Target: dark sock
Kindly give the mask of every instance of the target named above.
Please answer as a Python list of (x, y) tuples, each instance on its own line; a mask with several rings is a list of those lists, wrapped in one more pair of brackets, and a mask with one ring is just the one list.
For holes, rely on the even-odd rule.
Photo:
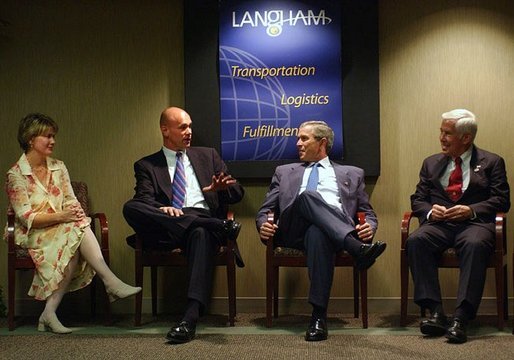
[(359, 255), (360, 255), (360, 251), (361, 247), (363, 244), (363, 242), (359, 240), (353, 232), (352, 232), (345, 237), (344, 242), (344, 250), (345, 250), (350, 254), (355, 257)]
[(191, 225), (195, 227), (203, 227), (210, 231), (221, 231), (223, 228), (224, 222), (225, 221), (220, 219), (214, 218), (203, 217), (199, 217), (193, 221)]
[(187, 305), (186, 310), (184, 316), (182, 320), (194, 325), (197, 323), (200, 313), (201, 303), (198, 301), (193, 299), (189, 299)]
[(444, 310), (443, 309), (442, 304), (436, 301), (430, 300), (424, 300), (420, 305), (421, 307), (429, 310), (430, 314), (434, 314), (436, 312), (444, 314)]
[(473, 314), (474, 312), (472, 307), (469, 303), (465, 302), (462, 302), (460, 306), (456, 308), (454, 316), (455, 318), (459, 318), (461, 320), (465, 323), (474, 317)]
[(313, 319), (326, 319), (327, 315), (327, 309), (323, 307), (315, 305), (313, 305), (312, 318)]
[(432, 314), (436, 312), (444, 314), (444, 311), (441, 303), (435, 303), (430, 310), (431, 314)]

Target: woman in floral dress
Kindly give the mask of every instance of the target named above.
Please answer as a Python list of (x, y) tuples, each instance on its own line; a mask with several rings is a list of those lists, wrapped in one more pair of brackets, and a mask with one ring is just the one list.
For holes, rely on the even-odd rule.
[(45, 307), (39, 319), (38, 330), (43, 331), (49, 330), (55, 333), (70, 333), (71, 329), (64, 327), (57, 318), (56, 311), (65, 293), (80, 289), (88, 285), (96, 272), (103, 281), (111, 302), (138, 293), (142, 288), (127, 285), (114, 275), (105, 262), (97, 240), (90, 227), (91, 219), (86, 216), (73, 192), (68, 172), (63, 162), (50, 157), (53, 151), (58, 126), (49, 116), (35, 113), (28, 115), (19, 122), (18, 141), (24, 152), (18, 161), (7, 173), (7, 191), (10, 203), (16, 215), (15, 226), (15, 238), (17, 245), (27, 249), (35, 265), (34, 278), (28, 294), (46, 302)]

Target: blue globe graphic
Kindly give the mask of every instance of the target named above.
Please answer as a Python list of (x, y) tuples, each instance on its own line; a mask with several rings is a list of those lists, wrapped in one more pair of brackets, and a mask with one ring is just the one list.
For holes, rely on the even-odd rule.
[[(227, 161), (238, 160), (275, 160), (281, 158), (287, 145), (287, 137), (279, 136), (255, 136), (257, 129), (264, 127), (285, 128), (290, 127), (291, 119), (289, 105), (280, 105), (280, 100), (285, 91), (277, 77), (232, 77), (232, 67), (237, 66), (241, 68), (267, 68), (266, 64), (250, 53), (234, 47), (220, 46), (219, 51), (220, 85), (220, 100), (222, 119), (221, 123), (222, 139), (222, 158)], [(254, 130), (254, 136), (250, 136), (249, 128)]]

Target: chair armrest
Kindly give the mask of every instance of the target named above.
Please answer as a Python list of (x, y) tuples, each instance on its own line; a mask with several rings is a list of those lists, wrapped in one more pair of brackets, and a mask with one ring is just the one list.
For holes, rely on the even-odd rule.
[(410, 224), (412, 217), (412, 212), (410, 211), (406, 211), (403, 216), (401, 223), (401, 249), (405, 249), (405, 244), (407, 239), (409, 235), (410, 228)]
[[(358, 222), (362, 225), (366, 222), (365, 213), (363, 212), (357, 212), (357, 218)], [(263, 244), (267, 246), (272, 246), (273, 244), (273, 236), (268, 239), (264, 239), (261, 237), (260, 239)], [(267, 222), (273, 225), (274, 223), (274, 212), (270, 211), (267, 215)]]
[(507, 247), (506, 240), (506, 233), (505, 229), (506, 223), (506, 217), (505, 213), (499, 212), (496, 214), (495, 223), (495, 247), (496, 251), (501, 250), (502, 254), (506, 254)]
[(101, 248), (104, 249), (108, 249), (109, 247), (109, 235), (108, 222), (105, 214), (103, 213), (95, 213), (90, 215), (93, 223), (97, 219), (100, 226), (99, 232), (100, 230), (100, 240)]
[(15, 214), (11, 207), (9, 207), (7, 211), (7, 235), (8, 249), (8, 253), (13, 254), (15, 253), (14, 230), (15, 228)]

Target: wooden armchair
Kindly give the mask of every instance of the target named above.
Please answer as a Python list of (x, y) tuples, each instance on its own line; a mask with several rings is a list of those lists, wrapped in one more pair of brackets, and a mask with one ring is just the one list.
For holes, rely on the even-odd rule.
[[(272, 308), (274, 317), (278, 318), (279, 282), (279, 267), (306, 267), (306, 257), (302, 251), (295, 249), (275, 246), (273, 237), (267, 240), (260, 238), (266, 247), (266, 327), (272, 327)], [(359, 272), (355, 266), (355, 262), (352, 256), (344, 250), (335, 256), (335, 267), (352, 267), (353, 271), (354, 312), (354, 318), (359, 318), (359, 276), (360, 278), (361, 305), (362, 307), (362, 324), (363, 328), (368, 328), (367, 289), (367, 270), (363, 270)], [(360, 225), (365, 222), (365, 214), (361, 212), (357, 214)], [(268, 213), (268, 222), (274, 224), (274, 213)]]
[[(15, 215), (10, 205), (7, 212), (7, 231), (8, 253), (7, 269), (8, 277), (8, 327), (11, 332), (15, 327), (15, 283), (17, 270), (32, 270), (35, 268), (27, 250), (16, 245), (15, 240), (14, 231)], [(89, 205), (88, 191), (86, 183), (72, 181), (72, 185), (74, 192), (86, 215), (92, 218), (91, 227), (94, 233), (96, 223), (98, 221), (100, 237), (100, 245), (103, 256), (107, 264), (109, 264), (108, 224), (104, 213), (91, 213)], [(93, 316), (96, 314), (96, 276), (90, 286), (91, 296), (91, 312)], [(106, 293), (104, 297), (105, 309), (106, 323), (110, 323), (111, 314), (110, 311), (110, 305)]]
[[(495, 249), (490, 258), (488, 268), (495, 268), (497, 316), (497, 326), (499, 330), (503, 330), (504, 326), (504, 319), (508, 319), (507, 278), (507, 266), (506, 251), (507, 247), (506, 236), (506, 218), (504, 213), (497, 213), (496, 217), (495, 238)], [(410, 224), (413, 217), (411, 212), (407, 210), (404, 214), (401, 224), (401, 251), (400, 255), (401, 267), (401, 313), (400, 322), (401, 326), (405, 326), (407, 317), (408, 292), (409, 278), (409, 265), (405, 245), (410, 232)], [(443, 253), (440, 260), (439, 268), (459, 268), (459, 261), (455, 248), (450, 248)], [(425, 309), (421, 309), (421, 316), (425, 316)]]
[[(152, 316), (157, 316), (157, 271), (159, 266), (180, 267), (187, 267), (187, 260), (181, 248), (173, 249), (164, 249), (158, 246), (147, 245), (159, 243), (153, 239), (145, 239), (137, 234), (133, 234), (126, 239), (128, 245), (134, 248), (135, 252), (135, 286), (143, 287), (143, 283), (144, 267), (150, 267), (151, 271)], [(229, 310), (228, 318), (230, 326), (234, 326), (236, 311), (236, 286), (235, 255), (234, 251), (235, 245), (235, 241), (227, 240), (227, 245), (220, 247), (219, 252), (215, 260), (215, 266), (226, 266), (227, 270), (227, 279)], [(142, 303), (143, 293), (142, 291), (135, 295), (135, 326), (141, 326)], [(227, 214), (227, 219), (234, 219), (233, 213), (229, 211)]]

